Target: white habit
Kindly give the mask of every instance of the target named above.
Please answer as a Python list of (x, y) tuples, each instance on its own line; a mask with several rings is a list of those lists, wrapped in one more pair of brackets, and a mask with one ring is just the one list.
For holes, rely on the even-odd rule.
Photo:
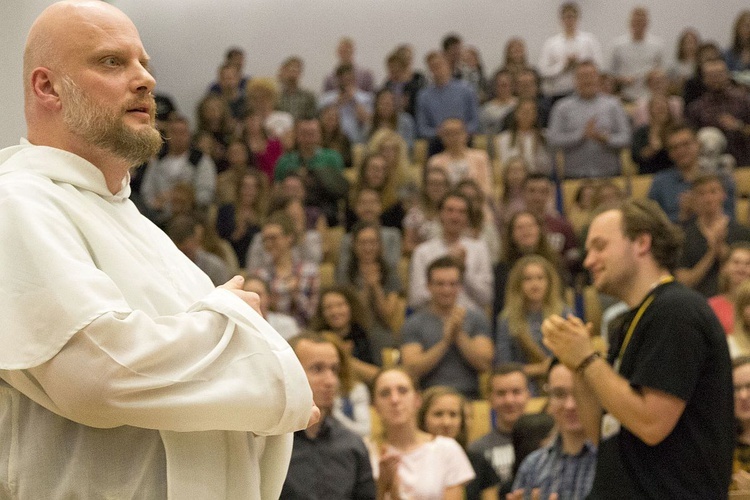
[(232, 292), (218, 288), (152, 224), (139, 214), (129, 197), (127, 181), (115, 196), (108, 191), (101, 171), (76, 155), (52, 148), (26, 143), (0, 151), (0, 314), (3, 326), (0, 330), (0, 497), (39, 499), (78, 498), (263, 499), (278, 498), (291, 455), (292, 432), (306, 427), (313, 401), (306, 376), (289, 345), (254, 311)]

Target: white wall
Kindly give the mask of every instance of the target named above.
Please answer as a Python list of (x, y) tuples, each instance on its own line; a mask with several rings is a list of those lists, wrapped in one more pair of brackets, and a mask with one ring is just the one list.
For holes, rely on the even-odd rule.
[[(305, 85), (318, 91), (324, 76), (335, 64), (335, 46), (339, 36), (350, 35), (358, 42), (357, 61), (375, 72), (378, 83), (384, 78), (384, 57), (397, 43), (408, 42), (414, 46), (417, 66), (421, 66), (424, 53), (437, 46), (445, 32), (454, 31), (481, 50), (487, 70), (493, 70), (501, 63), (504, 41), (516, 35), (526, 39), (531, 62), (537, 59), (544, 38), (558, 29), (556, 11), (560, 1), (540, 0), (148, 0), (109, 0), (133, 19), (152, 58), (160, 91), (172, 95), (183, 112), (192, 118), (195, 105), (209, 81), (213, 80), (226, 48), (231, 45), (243, 46), (247, 53), (246, 71), (252, 75), (275, 75), (280, 60), (293, 53), (301, 56), (306, 60)], [(710, 4), (704, 0), (656, 0), (607, 2), (580, 0), (583, 29), (594, 33), (606, 47), (614, 37), (626, 31), (628, 13), (634, 5), (645, 5), (650, 9), (652, 31), (664, 39), (671, 58), (678, 33), (684, 26), (695, 26), (705, 39), (713, 39), (723, 46), (728, 45), (734, 17), (747, 5), (746, 0), (724, 0)], [(0, 123), (0, 147), (15, 143), (25, 130), (22, 111), (21, 56), (26, 33), (36, 15), (53, 1), (48, 0), (0, 0), (0, 30), (3, 34), (3, 43), (0, 47), (0, 106), (4, 116)]]

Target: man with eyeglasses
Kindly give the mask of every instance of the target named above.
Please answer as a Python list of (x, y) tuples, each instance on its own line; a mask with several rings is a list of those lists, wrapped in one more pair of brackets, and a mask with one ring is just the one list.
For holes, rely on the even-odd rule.
[(523, 460), (514, 480), (512, 493), (508, 496), (508, 500), (521, 500), (530, 491), (545, 500), (552, 494), (557, 494), (558, 498), (572, 500), (583, 499), (590, 491), (594, 475), (597, 454), (596, 447), (586, 438), (586, 434), (578, 414), (576, 401), (573, 396), (574, 386), (574, 373), (569, 369), (555, 360), (549, 370), (546, 390), (549, 396), (548, 413), (553, 417), (558, 433), (549, 444), (533, 452)]
[[(693, 200), (689, 193), (692, 182), (702, 174), (711, 173), (702, 171), (699, 164), (700, 144), (693, 129), (686, 125), (680, 124), (667, 129), (665, 144), (674, 167), (658, 172), (654, 177), (647, 197), (657, 202), (672, 222), (684, 222), (693, 217)], [(734, 218), (735, 183), (729, 175), (719, 174), (727, 194), (722, 208), (728, 217)]]

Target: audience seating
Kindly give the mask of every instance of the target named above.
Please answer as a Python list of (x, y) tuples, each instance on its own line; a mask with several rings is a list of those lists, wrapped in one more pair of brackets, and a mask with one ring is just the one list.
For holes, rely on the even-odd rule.
[(646, 198), (653, 179), (653, 174), (640, 174), (629, 177), (630, 189), (629, 193), (632, 198), (639, 199)]
[(328, 227), (322, 236), (323, 236), (324, 262), (328, 262), (335, 265), (338, 261), (340, 244), (344, 234), (345, 234), (345, 229), (341, 226), (336, 226), (334, 227)]
[(417, 166), (421, 168), (425, 166), (427, 161), (428, 143), (427, 139), (416, 139), (414, 143), (412, 154), (412, 162)]
[(322, 262), (319, 267), (319, 272), (320, 284), (321, 288), (333, 286), (335, 283), (335, 267), (333, 263), (329, 262)]
[(736, 197), (750, 197), (750, 166), (736, 168), (733, 172), (734, 178), (736, 186)]

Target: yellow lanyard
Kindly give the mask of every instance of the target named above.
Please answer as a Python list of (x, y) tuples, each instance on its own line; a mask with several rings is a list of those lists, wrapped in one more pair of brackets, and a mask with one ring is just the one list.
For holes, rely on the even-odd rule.
[[(619, 371), (620, 364), (626, 349), (631, 339), (635, 329), (639, 321), (655, 297), (652, 289), (652, 291), (646, 299), (645, 299), (639, 308), (634, 318), (630, 324), (614, 365), (616, 371)], [(670, 275), (663, 278), (654, 286), (654, 289), (659, 286), (674, 281), (674, 277)]]

